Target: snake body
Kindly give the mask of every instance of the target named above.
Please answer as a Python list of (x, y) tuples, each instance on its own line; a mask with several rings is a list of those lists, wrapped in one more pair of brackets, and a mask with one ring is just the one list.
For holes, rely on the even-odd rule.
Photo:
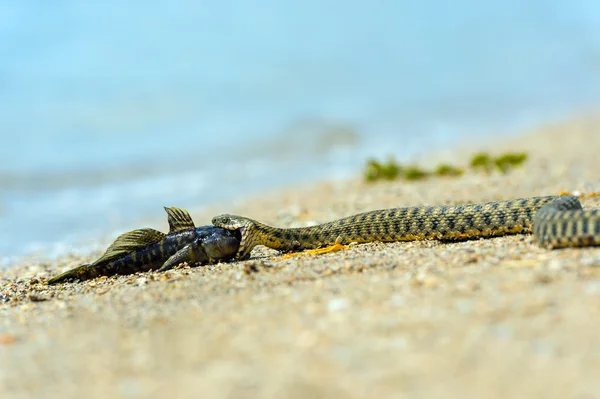
[(420, 206), (369, 211), (314, 226), (298, 228), (278, 228), (269, 226), (246, 217), (226, 214), (213, 218), (212, 225), (232, 230), (240, 229), (242, 239), (236, 256), (239, 260), (247, 258), (257, 244), (284, 251), (291, 251), (318, 248), (336, 244), (407, 241), (430, 239), (453, 241), (533, 232), (534, 241), (543, 247), (554, 248), (600, 245), (600, 209), (584, 210), (576, 196), (544, 196), (501, 201), (448, 206)]

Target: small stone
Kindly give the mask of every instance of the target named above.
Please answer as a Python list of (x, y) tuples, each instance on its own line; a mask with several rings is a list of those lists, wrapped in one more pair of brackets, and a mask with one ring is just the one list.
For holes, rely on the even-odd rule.
[(43, 295), (38, 294), (34, 293), (30, 293), (28, 297), (30, 301), (35, 302), (40, 302), (47, 301), (49, 298)]
[(584, 289), (584, 292), (588, 295), (596, 295), (600, 294), (600, 280), (594, 280), (596, 281), (591, 281), (587, 283)]
[(135, 284), (139, 286), (148, 284), (148, 279), (145, 277), (139, 277), (136, 282), (137, 283)]
[(475, 308), (474, 302), (471, 300), (466, 299), (464, 300), (460, 300), (458, 301), (456, 306), (459, 311), (460, 312), (464, 314), (469, 314), (473, 312)]
[(110, 291), (113, 288), (110, 286), (106, 287), (103, 287), (105, 288), (100, 287), (96, 289), (96, 294), (99, 295), (103, 295)]
[(311, 331), (304, 331), (298, 335), (297, 344), (299, 346), (304, 348), (308, 348), (314, 346), (317, 341), (317, 337), (315, 333)]
[(404, 306), (406, 302), (404, 297), (400, 295), (393, 295), (391, 298), (391, 305), (395, 307), (400, 307)]
[(244, 266), (243, 273), (247, 275), (248, 275), (259, 272), (259, 269), (257, 265), (257, 262), (247, 262)]
[(535, 260), (532, 260), (526, 259), (524, 260), (509, 260), (504, 262), (499, 265), (500, 267), (511, 268), (524, 268), (535, 267), (539, 262)]
[(333, 299), (329, 301), (327, 307), (330, 312), (333, 312), (345, 309), (345, 308), (349, 307), (349, 303), (346, 299), (342, 298), (337, 298), (339, 299)]
[(17, 339), (15, 335), (7, 333), (3, 333), (5, 334), (0, 334), (0, 344), (6, 345), (11, 344), (17, 341)]
[(554, 281), (554, 276), (548, 273), (539, 273), (535, 276), (535, 280), (537, 283), (544, 284), (548, 284)]
[(600, 267), (600, 257), (586, 257), (581, 260), (581, 264), (584, 266), (589, 267)]
[(23, 305), (20, 308), (21, 311), (28, 311), (32, 310), (36, 308), (36, 305), (32, 303), (27, 303)]
[(548, 270), (555, 271), (561, 270), (565, 268), (565, 262), (557, 259), (552, 259), (548, 265)]

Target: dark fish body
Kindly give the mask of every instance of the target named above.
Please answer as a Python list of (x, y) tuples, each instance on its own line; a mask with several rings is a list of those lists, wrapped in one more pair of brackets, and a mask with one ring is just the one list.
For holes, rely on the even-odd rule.
[(229, 260), (235, 257), (241, 241), (241, 234), (237, 231), (229, 230), (213, 226), (194, 227), (187, 211), (176, 208), (165, 208), (169, 215), (170, 233), (166, 235), (153, 229), (140, 229), (121, 235), (107, 250), (103, 256), (93, 263), (77, 267), (49, 280), (48, 284), (54, 284), (70, 280), (85, 280), (102, 276), (123, 275), (152, 270), (167, 270), (183, 262), (205, 264)]
[(113, 275), (117, 274), (121, 275), (130, 274), (137, 272), (143, 272), (160, 268), (165, 261), (180, 249), (194, 240), (195, 233), (195, 229), (193, 230), (168, 235), (165, 239), (159, 242), (151, 244), (145, 248), (134, 251), (112, 261), (99, 262), (91, 269), (98, 275), (93, 277), (105, 275)]

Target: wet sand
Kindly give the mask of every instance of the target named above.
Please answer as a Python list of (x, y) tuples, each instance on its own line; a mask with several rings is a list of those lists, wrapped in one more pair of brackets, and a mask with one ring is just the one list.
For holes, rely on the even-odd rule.
[[(249, 261), (108, 278), (49, 287), (43, 282), (61, 271), (95, 259), (100, 253), (68, 257), (46, 264), (28, 262), (0, 273), (0, 398), (56, 397), (299, 398), (341, 397), (504, 398), (587, 398), (600, 397), (600, 247), (551, 251), (535, 246), (529, 236), (515, 236), (447, 244), (431, 241), (405, 243), (352, 245), (350, 250), (318, 256), (303, 256), (284, 260), (274, 251), (258, 247)], [(472, 172), (458, 178), (435, 178), (418, 182), (384, 182), (369, 185), (361, 180), (317, 182), (218, 205), (191, 214), (199, 225), (209, 223), (211, 215), (236, 212), (277, 226), (304, 226), (368, 210), (399, 206), (467, 203), (578, 191), (585, 193), (600, 191), (600, 116), (587, 116), (524, 133), (510, 139), (423, 156), (418, 163), (431, 167), (441, 160), (465, 164), (473, 151), (527, 151), (530, 158), (525, 165), (506, 174)], [(600, 198), (582, 199), (585, 208), (600, 207)], [(152, 227), (165, 231), (165, 225)]]

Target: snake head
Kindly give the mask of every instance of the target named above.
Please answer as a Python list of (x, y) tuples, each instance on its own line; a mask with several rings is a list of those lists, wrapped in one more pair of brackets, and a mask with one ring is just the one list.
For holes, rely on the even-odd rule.
[(250, 252), (256, 244), (254, 238), (253, 227), (257, 224), (254, 220), (240, 216), (227, 214), (217, 216), (212, 219), (212, 223), (214, 226), (230, 230), (238, 230), (241, 234), (241, 242), (235, 258), (242, 259), (246, 259), (250, 256)]
[(212, 223), (214, 226), (230, 230), (243, 229), (251, 225), (252, 221), (244, 217), (239, 216), (235, 215), (225, 214), (217, 216), (212, 219)]

